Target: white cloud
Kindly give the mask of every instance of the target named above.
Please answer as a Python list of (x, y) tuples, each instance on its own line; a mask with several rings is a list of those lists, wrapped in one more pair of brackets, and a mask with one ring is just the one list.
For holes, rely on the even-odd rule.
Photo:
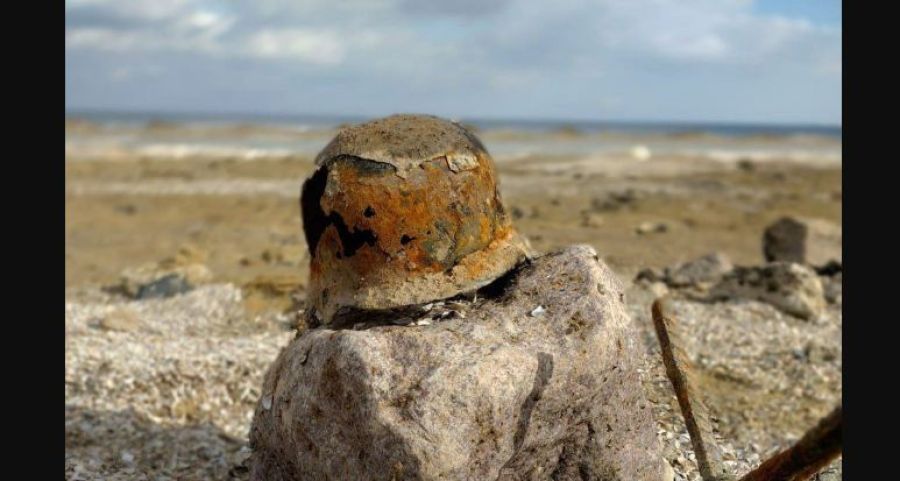
[(297, 59), (319, 64), (332, 65), (341, 63), (346, 53), (345, 47), (336, 32), (324, 30), (300, 29), (284, 29), (280, 30), (264, 30), (253, 34), (246, 39), (246, 48), (245, 53), (260, 58)]
[(210, 11), (198, 10), (190, 13), (182, 18), (179, 18), (174, 24), (175, 28), (183, 32), (190, 34), (196, 34), (208, 38), (212, 38), (217, 37), (227, 32), (234, 25), (235, 21), (233, 17), (216, 13)]
[(77, 28), (66, 31), (66, 48), (78, 49), (79, 48), (112, 51), (125, 51), (141, 49), (148, 47), (148, 41), (153, 39), (142, 38), (141, 34), (136, 32), (126, 32), (97, 28)]
[(184, 13), (200, 3), (194, 0), (129, 0), (125, 1), (119, 0), (66, 0), (66, 11), (72, 11), (83, 8), (93, 8), (102, 10), (121, 17), (151, 21), (157, 21), (175, 17)]
[(125, 66), (120, 66), (113, 69), (109, 74), (111, 81), (120, 82), (128, 81), (139, 78), (154, 77), (159, 75), (162, 73), (162, 69), (154, 65), (138, 64), (139, 65)]
[[(799, 92), (804, 82), (826, 81), (820, 92), (840, 90), (841, 60), (841, 27), (824, 27), (803, 19), (756, 13), (750, 0), (503, 0), (488, 6), (473, 0), (452, 5), (436, 0), (306, 0), (260, 0), (239, 2), (220, 0), (73, 0), (67, 2), (66, 53), (90, 58), (112, 73), (121, 61), (132, 65), (145, 55), (159, 62), (183, 62), (178, 66), (227, 76), (230, 68), (254, 76), (252, 82), (278, 82), (279, 87), (251, 86), (255, 97), (295, 85), (300, 78), (309, 92), (341, 88), (365, 102), (390, 102), (381, 91), (396, 91), (395, 103), (417, 92), (427, 102), (464, 109), (466, 104), (485, 109), (507, 94), (504, 106), (515, 109), (542, 101), (560, 110), (579, 108), (578, 94), (592, 98), (593, 105), (601, 104), (600, 97), (615, 98), (623, 113), (637, 102), (653, 112), (649, 95), (628, 93), (628, 89), (673, 93), (651, 100), (657, 104), (691, 95), (691, 82), (706, 82), (712, 90), (726, 91), (743, 79), (766, 77), (768, 90), (782, 84), (786, 92)], [(746, 93), (756, 92), (753, 80), (742, 87)], [(180, 71), (173, 65), (162, 65), (166, 72)], [(528, 96), (527, 102), (516, 101), (511, 95)]]
[(217, 43), (215, 38), (204, 32), (187, 35), (168, 35), (160, 33), (147, 31), (123, 31), (114, 29), (94, 28), (75, 28), (66, 32), (66, 49), (88, 49), (120, 53), (132, 52), (169, 51), (200, 53), (217, 55), (221, 53), (222, 49), (221, 45)]
[[(602, 4), (596, 17), (602, 47), (667, 61), (736, 64), (751, 64), (782, 55), (784, 51), (806, 41), (839, 41), (841, 32), (815, 27), (805, 20), (753, 14), (751, 2), (730, 0), (662, 0), (630, 1), (608, 0)], [(579, 12), (588, 17), (587, 12)]]
[[(82, 0), (66, 3), (70, 13), (86, 7), (103, 10), (109, 15), (155, 23), (152, 28), (135, 28), (123, 31), (99, 33), (96, 27), (67, 36), (67, 47), (127, 50), (169, 49), (212, 54), (235, 52), (273, 60), (299, 60), (324, 65), (339, 65), (351, 52), (364, 50), (388, 37), (407, 39), (408, 45), (393, 44), (387, 55), (397, 51), (419, 53), (461, 51), (484, 58), (487, 64), (515, 61), (510, 55), (533, 61), (536, 54), (559, 64), (574, 60), (588, 51), (604, 57), (619, 54), (673, 62), (698, 62), (732, 64), (757, 63), (772, 57), (784, 56), (784, 49), (808, 47), (807, 42), (839, 44), (840, 32), (814, 27), (808, 21), (753, 14), (751, 2), (744, 0), (560, 0), (556, 2), (509, 0), (490, 8), (475, 7), (476, 3), (449, 8), (438, 2), (425, 2), (413, 8), (407, 0), (386, 0), (348, 4), (322, 0), (298, 3), (282, 0), (269, 0), (236, 4), (195, 0)], [(441, 23), (446, 16), (470, 15), (474, 20), (460, 21), (454, 25)], [(106, 40), (119, 39), (118, 46), (103, 45)], [(476, 21), (483, 17), (495, 22), (489, 26)], [(374, 65), (381, 60), (374, 57), (367, 59)], [(75, 24), (67, 30), (86, 28)], [(449, 29), (458, 33), (448, 37)]]
[(88, 8), (88, 25), (66, 25), (66, 49), (90, 49), (115, 52), (175, 51), (217, 55), (224, 49), (219, 39), (231, 29), (236, 22), (235, 16), (206, 9), (196, 1), (186, 0), (137, 0), (125, 2), (115, 2), (108, 0), (82, 0), (66, 3), (67, 10), (77, 16), (80, 7)]

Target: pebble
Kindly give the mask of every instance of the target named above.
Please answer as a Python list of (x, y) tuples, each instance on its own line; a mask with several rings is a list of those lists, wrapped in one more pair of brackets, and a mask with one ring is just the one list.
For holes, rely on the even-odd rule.
[(668, 231), (668, 225), (663, 222), (643, 222), (636, 228), (635, 232), (640, 235), (645, 235), (655, 233), (663, 233)]

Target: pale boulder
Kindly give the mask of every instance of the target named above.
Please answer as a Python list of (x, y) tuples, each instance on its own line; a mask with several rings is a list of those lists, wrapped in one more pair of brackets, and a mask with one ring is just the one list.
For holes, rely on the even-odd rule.
[(666, 473), (656, 435), (656, 425), (639, 380), (637, 339), (626, 311), (622, 286), (591, 247), (578, 246), (539, 258), (498, 281), (465, 315), (424, 325), (384, 325), (361, 330), (312, 329), (286, 347), (267, 373), (251, 430), (251, 477), (255, 480), (496, 480), (545, 479), (662, 480)]

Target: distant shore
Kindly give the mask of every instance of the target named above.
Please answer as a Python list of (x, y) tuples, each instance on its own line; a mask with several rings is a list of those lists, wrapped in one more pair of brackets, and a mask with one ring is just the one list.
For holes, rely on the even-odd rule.
[[(842, 127), (838, 125), (795, 123), (656, 121), (624, 121), (569, 119), (500, 119), (478, 118), (455, 118), (451, 119), (477, 130), (510, 130), (531, 133), (591, 134), (600, 133), (685, 136), (708, 135), (735, 137), (754, 137), (815, 136), (842, 139)], [(195, 124), (269, 127), (276, 126), (316, 130), (334, 129), (342, 125), (367, 121), (369, 117), (360, 116), (251, 114), (243, 113), (214, 114), (210, 113), (120, 112), (87, 110), (75, 110), (66, 112), (67, 123), (121, 124), (138, 125), (153, 127)]]
[[(840, 127), (824, 133), (807, 129), (777, 126), (768, 128), (759, 126), (747, 127), (738, 135), (731, 126), (710, 126), (705, 130), (631, 124), (601, 130), (562, 123), (528, 123), (521, 124), (490, 123), (486, 126), (470, 125), (498, 161), (536, 157), (684, 157), (734, 163), (742, 160), (759, 161), (785, 161), (835, 166), (840, 165), (842, 158)], [(203, 121), (135, 119), (129, 120), (71, 118), (66, 121), (66, 157), (69, 161), (126, 159), (130, 157), (187, 159), (192, 158), (279, 159), (291, 157), (312, 157), (333, 137), (340, 125), (317, 119), (304, 123), (250, 123), (232, 120)]]

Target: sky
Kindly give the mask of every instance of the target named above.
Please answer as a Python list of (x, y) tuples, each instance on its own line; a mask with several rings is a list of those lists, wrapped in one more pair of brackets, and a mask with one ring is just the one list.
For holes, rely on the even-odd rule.
[(66, 110), (85, 110), (278, 115), (305, 114), (369, 118), (399, 112), (428, 113), (456, 118), (841, 124), (842, 54), (841, 0), (293, 0), (66, 0)]

